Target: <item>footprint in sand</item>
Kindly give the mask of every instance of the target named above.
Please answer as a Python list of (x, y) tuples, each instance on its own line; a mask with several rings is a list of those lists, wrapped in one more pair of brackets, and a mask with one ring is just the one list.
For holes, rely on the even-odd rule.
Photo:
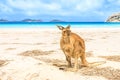
[(37, 73), (30, 74), (30, 73), (26, 76), (25, 80), (31, 80), (39, 76), (39, 74)]
[(6, 60), (0, 60), (0, 67), (1, 67), (8, 64), (8, 61)]

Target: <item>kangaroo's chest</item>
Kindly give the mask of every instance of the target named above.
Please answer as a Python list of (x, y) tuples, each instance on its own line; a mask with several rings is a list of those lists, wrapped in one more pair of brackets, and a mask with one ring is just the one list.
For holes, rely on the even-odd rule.
[(65, 55), (70, 56), (72, 56), (74, 49), (74, 48), (73, 44), (69, 42), (70, 43), (63, 43), (61, 47), (65, 54)]
[(69, 38), (68, 38), (63, 39), (62, 37), (61, 42), (61, 48), (64, 52), (66, 56), (67, 55), (71, 56), (73, 53), (75, 48), (74, 47), (74, 43), (75, 41), (73, 37), (72, 39), (71, 35)]
[(64, 51), (68, 51), (72, 49), (72, 48), (71, 44), (63, 44), (62, 48)]
[(62, 49), (67, 50), (68, 50), (72, 49), (72, 45), (73, 45), (70, 38), (70, 37), (65, 39), (61, 39), (62, 46), (61, 44)]
[(64, 44), (63, 49), (64, 53), (66, 56), (70, 56), (70, 57), (74, 58), (76, 54), (75, 53), (75, 49), (72, 45), (68, 44)]

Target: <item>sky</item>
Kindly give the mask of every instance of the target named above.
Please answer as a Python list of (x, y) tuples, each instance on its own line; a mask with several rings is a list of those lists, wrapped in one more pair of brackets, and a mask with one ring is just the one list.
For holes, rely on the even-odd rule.
[(56, 19), (64, 21), (75, 22), (102, 22), (106, 21), (107, 18), (111, 15), (115, 13), (116, 13), (120, 12), (120, 0), (0, 0), (0, 19), (6, 19), (10, 21), (17, 21), (27, 19), (39, 19), (46, 22)]

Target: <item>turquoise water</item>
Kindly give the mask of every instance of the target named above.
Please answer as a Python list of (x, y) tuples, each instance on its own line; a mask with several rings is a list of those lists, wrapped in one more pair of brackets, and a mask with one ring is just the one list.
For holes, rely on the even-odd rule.
[(120, 23), (114, 23), (100, 22), (0, 22), (0, 28), (56, 28), (56, 25), (60, 25), (64, 26), (71, 25), (71, 27), (78, 28), (120, 28)]

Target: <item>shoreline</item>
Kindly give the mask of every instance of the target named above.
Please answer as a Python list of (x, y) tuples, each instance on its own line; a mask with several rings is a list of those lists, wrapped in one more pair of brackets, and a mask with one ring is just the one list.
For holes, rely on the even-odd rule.
[[(25, 32), (32, 31), (50, 31), (48, 30), (52, 31), (50, 30), (55, 31), (59, 31), (57, 32), (61, 31), (56, 27), (57, 28), (45, 28), (47, 27), (43, 28), (37, 28), (39, 27), (35, 28), (0, 28), (0, 31), (27, 31)], [(85, 32), (90, 31), (90, 32), (93, 31), (119, 31), (120, 29), (120, 28), (111, 28), (113, 27), (107, 28), (99, 28), (101, 27), (97, 28), (75, 28), (71, 27), (71, 31), (76, 32), (74, 31), (79, 31), (80, 29), (81, 32)], [(88, 31), (86, 31), (86, 30), (87, 30)]]

